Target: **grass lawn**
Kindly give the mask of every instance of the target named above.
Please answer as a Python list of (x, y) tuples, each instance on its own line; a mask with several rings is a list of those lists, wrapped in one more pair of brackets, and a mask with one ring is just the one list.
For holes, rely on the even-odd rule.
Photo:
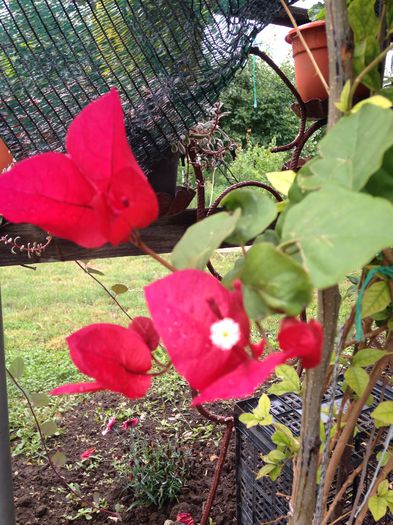
[[(96, 282), (73, 262), (38, 264), (35, 271), (19, 267), (0, 268), (7, 367), (18, 356), (23, 358), (25, 368), (20, 384), (30, 393), (45, 392), (62, 383), (80, 380), (81, 376), (70, 359), (65, 339), (67, 335), (90, 323), (107, 322), (127, 325), (129, 321), (126, 316)], [(145, 285), (167, 274), (166, 270), (148, 257), (126, 257), (93, 261), (89, 265), (105, 275), (95, 275), (107, 288), (120, 283), (126, 285), (130, 291), (118, 296), (118, 300), (132, 316), (147, 314), (143, 291)], [(14, 453), (37, 453), (40, 447), (33, 421), (25, 402), (13, 384), (9, 384), (9, 396), (11, 437), (15, 442)], [(79, 402), (80, 396), (68, 396), (60, 398), (52, 398), (49, 406), (36, 409), (41, 422), (51, 419), (57, 414), (71, 409)], [(183, 383), (174, 373), (155, 380), (155, 388), (160, 390), (163, 397), (176, 395), (176, 386)], [(235, 257), (234, 253), (217, 254), (215, 262), (220, 270), (228, 267)]]
[[(73, 262), (36, 265), (35, 271), (19, 267), (8, 267), (0, 269), (2, 293), (7, 366), (18, 356), (23, 358), (25, 369), (20, 382), (29, 393), (46, 392), (57, 385), (78, 380), (81, 376), (70, 360), (65, 338), (70, 333), (90, 323), (109, 322), (127, 325), (129, 320), (95, 281)], [(119, 283), (127, 285), (129, 291), (117, 297), (131, 316), (147, 314), (142, 287), (168, 272), (148, 257), (127, 257), (114, 259), (98, 260), (90, 263), (91, 267), (101, 271), (105, 275), (96, 275), (108, 288)], [(14, 453), (38, 453), (40, 446), (32, 419), (20, 394), (13, 385), (9, 385), (10, 418), (12, 437), (15, 442)], [(52, 398), (49, 406), (37, 409), (40, 420), (44, 421), (75, 406), (80, 398), (73, 396), (62, 398)], [(175, 396), (177, 386), (183, 382), (172, 374), (155, 380), (155, 388), (160, 390), (163, 396)], [(214, 263), (219, 270), (224, 271), (230, 267), (237, 255), (235, 251), (217, 253)], [(279, 323), (273, 319), (267, 327), (267, 333), (274, 336)], [(350, 304), (345, 301), (342, 316), (346, 315)], [(308, 311), (314, 316), (317, 305), (313, 304)]]

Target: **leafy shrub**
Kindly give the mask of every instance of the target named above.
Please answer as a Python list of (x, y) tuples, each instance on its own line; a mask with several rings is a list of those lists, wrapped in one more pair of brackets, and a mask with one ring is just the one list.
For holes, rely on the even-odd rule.
[(187, 461), (189, 457), (189, 452), (176, 435), (166, 439), (158, 437), (153, 441), (147, 441), (145, 435), (134, 433), (129, 451), (115, 467), (121, 477), (125, 491), (132, 493), (133, 501), (130, 508), (146, 505), (150, 505), (159, 508), (171, 501), (176, 500), (184, 483), (187, 472)]
[[(299, 123), (298, 119), (290, 108), (295, 99), (288, 89), (277, 75), (268, 65), (257, 59), (256, 63), (255, 76), (257, 91), (257, 107), (253, 107), (253, 84), (252, 59), (250, 59), (247, 67), (237, 75), (220, 97), (224, 111), (229, 111), (230, 115), (221, 122), (224, 130), (231, 138), (244, 145), (248, 135), (253, 142), (268, 146), (275, 138), (279, 145), (291, 142), (297, 134)], [(294, 78), (293, 65), (287, 63), (280, 66), (292, 81)]]
[(268, 182), (265, 176), (266, 172), (276, 171), (280, 171), (286, 159), (285, 153), (273, 153), (269, 150), (274, 146), (274, 142), (268, 146), (251, 145), (245, 149), (240, 150), (235, 160), (230, 166), (231, 173), (238, 181), (247, 180), (257, 180), (261, 182)]

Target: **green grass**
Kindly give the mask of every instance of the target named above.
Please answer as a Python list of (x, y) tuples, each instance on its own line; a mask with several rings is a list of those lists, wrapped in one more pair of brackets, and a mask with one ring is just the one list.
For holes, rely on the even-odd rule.
[[(0, 272), (2, 292), (6, 355), (7, 366), (18, 356), (24, 358), (25, 370), (20, 382), (28, 392), (47, 392), (52, 388), (65, 382), (80, 380), (81, 376), (70, 359), (65, 339), (67, 335), (90, 323), (103, 322), (110, 322), (128, 325), (128, 319), (101, 288), (73, 262), (36, 265), (35, 271), (19, 267), (2, 268)], [(126, 284), (129, 288), (128, 292), (119, 297), (119, 301), (127, 308), (131, 316), (146, 313), (143, 292), (143, 285), (166, 274), (154, 261), (144, 257), (98, 260), (90, 264), (105, 274), (99, 278), (108, 288), (117, 283)], [(37, 452), (40, 448), (32, 419), (20, 394), (12, 384), (9, 384), (9, 397), (11, 436), (16, 445), (14, 452)], [(51, 419), (55, 414), (69, 409), (79, 402), (79, 396), (52, 399), (48, 407), (36, 409), (41, 421)]]
[[(19, 267), (0, 268), (2, 293), (7, 366), (18, 356), (23, 358), (26, 367), (20, 382), (28, 392), (46, 392), (62, 383), (80, 380), (81, 376), (70, 359), (65, 339), (67, 335), (90, 323), (109, 322), (127, 325), (128, 319), (102, 289), (73, 262), (62, 263), (38, 264), (35, 271)], [(109, 288), (118, 283), (126, 284), (130, 290), (117, 298), (132, 316), (147, 314), (143, 291), (143, 287), (168, 273), (154, 261), (145, 257), (126, 257), (93, 261), (90, 265), (105, 274), (97, 277)], [(16, 445), (14, 449), (16, 453), (36, 453), (40, 447), (32, 419), (20, 394), (11, 383), (9, 390), (10, 419), (12, 435)], [(154, 380), (154, 388), (162, 402), (175, 401), (179, 391), (184, 389), (184, 381), (172, 373)], [(37, 409), (40, 420), (44, 421), (72, 408), (79, 402), (79, 396), (52, 399), (48, 407)], [(238, 255), (236, 250), (217, 253), (214, 259), (215, 267), (222, 272), (227, 271)], [(279, 324), (279, 319), (270, 319), (266, 329), (273, 344)], [(344, 319), (350, 309), (350, 299), (344, 302), (340, 318)], [(310, 316), (316, 314), (316, 302), (309, 309)]]
[[(73, 262), (38, 264), (35, 271), (19, 267), (0, 268), (2, 293), (6, 355), (7, 367), (17, 357), (22, 357), (26, 368), (19, 383), (30, 393), (45, 392), (65, 382), (73, 382), (82, 378), (70, 359), (65, 338), (69, 334), (90, 323), (109, 322), (127, 325), (129, 321), (125, 315), (97, 283)], [(119, 283), (127, 285), (130, 291), (118, 296), (118, 300), (132, 316), (147, 314), (143, 286), (167, 274), (166, 270), (148, 257), (127, 257), (93, 261), (89, 265), (105, 274), (96, 276), (108, 288)], [(39, 442), (32, 418), (20, 393), (11, 382), (9, 386), (9, 398), (11, 437), (15, 442), (14, 453), (36, 454), (39, 450)], [(173, 373), (156, 379), (154, 388), (163, 402), (174, 401), (179, 388), (184, 388), (184, 382)], [(79, 395), (61, 398), (52, 398), (49, 406), (37, 409), (40, 422), (51, 419), (57, 414), (69, 410), (79, 402)], [(217, 254), (215, 261), (219, 269), (227, 268), (236, 254)]]

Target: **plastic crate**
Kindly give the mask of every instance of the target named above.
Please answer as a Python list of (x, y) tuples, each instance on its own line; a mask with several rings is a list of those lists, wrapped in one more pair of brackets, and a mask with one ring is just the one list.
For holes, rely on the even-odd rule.
[[(284, 466), (283, 471), (279, 478), (273, 483), (268, 476), (256, 481), (256, 474), (263, 465), (261, 456), (269, 453), (276, 446), (271, 442), (271, 437), (275, 429), (272, 425), (264, 427), (259, 426), (248, 429), (239, 420), (240, 414), (252, 411), (257, 406), (258, 398), (252, 398), (237, 403), (235, 407), (236, 459), (237, 499), (237, 525), (258, 525), (287, 515), (289, 510), (288, 499), (285, 495), (290, 496), (292, 487), (292, 469), (290, 465)], [(271, 401), (271, 413), (275, 422), (285, 424), (296, 437), (300, 435), (302, 399), (297, 395), (292, 393), (278, 397), (273, 395), (269, 396)], [(381, 394), (382, 385), (378, 384), (373, 391), (374, 399), (373, 405), (365, 407), (358, 421), (358, 432), (354, 440), (352, 463), (353, 469), (359, 464), (364, 453), (368, 435), (373, 425), (370, 413), (379, 401)], [(353, 485), (349, 486), (343, 499), (342, 514), (350, 510), (356, 495), (359, 480), (355, 479)], [(374, 474), (377, 461), (374, 455), (369, 461), (365, 484), (367, 488)], [(378, 524), (385, 525), (393, 523), (393, 515), (388, 513)], [(387, 386), (384, 390), (384, 399), (393, 399), (393, 390)], [(364, 523), (370, 525), (375, 523), (369, 513)], [(323, 405), (329, 406), (330, 392), (323, 399)], [(338, 390), (335, 397), (338, 403), (342, 397), (342, 391)], [(333, 485), (329, 500), (333, 500), (335, 493), (335, 486)], [(275, 523), (282, 525), (287, 524), (287, 519), (283, 519)], [(344, 525), (344, 519), (336, 524)], [(393, 476), (389, 479), (393, 481)]]

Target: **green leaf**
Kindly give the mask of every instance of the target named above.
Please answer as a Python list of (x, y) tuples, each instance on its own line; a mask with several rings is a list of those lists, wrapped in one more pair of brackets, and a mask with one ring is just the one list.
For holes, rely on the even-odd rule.
[(283, 466), (282, 465), (278, 465), (270, 472), (269, 477), (274, 483), (280, 475), (281, 475)]
[(243, 189), (238, 189), (228, 194), (222, 201), (222, 206), (230, 211), (234, 211), (239, 208), (241, 209), (241, 216), (236, 224), (234, 232), (226, 239), (226, 242), (238, 245), (245, 245), (249, 240), (254, 238), (269, 226), (273, 222), (277, 215), (277, 211), (274, 201), (270, 198), (257, 190)]
[(379, 107), (388, 109), (392, 107), (392, 102), (387, 98), (381, 95), (375, 95), (365, 99), (364, 99), (359, 102), (352, 108), (351, 113), (355, 113), (361, 109), (365, 104), (371, 104), (375, 105)]
[(392, 309), (390, 305), (388, 308), (386, 308), (382, 311), (371, 315), (370, 317), (376, 321), (384, 321), (391, 317), (392, 313)]
[(389, 490), (389, 482), (388, 480), (384, 480), (378, 485), (377, 494), (380, 496), (385, 496), (388, 494)]
[(240, 210), (236, 210), (233, 214), (222, 212), (211, 216), (191, 226), (176, 245), (172, 253), (172, 262), (176, 268), (180, 269), (191, 268), (203, 269), (213, 253), (234, 230), (241, 214)]
[(293, 435), (289, 435), (281, 430), (276, 430), (278, 431), (274, 432), (271, 438), (272, 442), (278, 446), (288, 448), (292, 452), (296, 453), (299, 449), (299, 442), (295, 439)]
[[(355, 75), (361, 73), (366, 66), (379, 54), (380, 50), (378, 42), (380, 23), (375, 11), (375, 2), (368, 0), (353, 0), (350, 4), (348, 10), (348, 20), (354, 34), (354, 41), (355, 47), (353, 55), (353, 66)], [(369, 87), (376, 90), (380, 88), (381, 80), (378, 70), (378, 65), (370, 73), (365, 76), (362, 82)]]
[(30, 393), (30, 398), (33, 404), (37, 407), (44, 407), (49, 405), (50, 401), (50, 400), (49, 396), (43, 393)]
[(57, 432), (59, 430), (57, 425), (54, 420), (50, 420), (45, 422), (40, 425), (43, 435), (47, 437), (51, 436)]
[(25, 364), (23, 358), (18, 356), (13, 360), (8, 368), (9, 371), (13, 377), (13, 378), (17, 380), (21, 378), (24, 372), (25, 368)]
[(280, 242), (280, 238), (275, 230), (268, 229), (263, 233), (262, 234), (257, 236), (254, 241), (253, 244), (268, 243), (270, 243), (274, 245), (274, 246), (278, 246)]
[(384, 281), (379, 281), (372, 284), (366, 290), (363, 297), (362, 304), (362, 318), (368, 317), (385, 309), (389, 305), (391, 301), (390, 294), (390, 290), (388, 284)]
[(293, 433), (292, 432), (288, 427), (281, 423), (275, 422), (274, 424), (274, 428), (284, 433), (289, 437), (291, 438), (293, 437)]
[(387, 6), (386, 21), (387, 29), (391, 31), (393, 31), (393, 5), (390, 1), (389, 3), (388, 1)]
[(242, 292), (243, 294), (243, 301), (246, 312), (250, 319), (259, 320), (264, 318), (274, 313), (267, 305), (257, 290), (249, 286), (243, 284)]
[(336, 106), (342, 113), (346, 113), (350, 111), (351, 107), (350, 101), (349, 97), (351, 89), (351, 81), (347, 80), (342, 90), (340, 97), (340, 101), (335, 104)]
[[(380, 95), (388, 99), (393, 103), (393, 86), (388, 86), (388, 87), (381, 89), (379, 92)], [(392, 5), (392, 13), (393, 11), (393, 3)]]
[(309, 190), (333, 185), (357, 191), (362, 189), (373, 174), (381, 168), (385, 152), (393, 146), (393, 112), (387, 109), (383, 109), (374, 105), (369, 104), (364, 106), (356, 113), (342, 118), (327, 134), (321, 141), (319, 145), (320, 158), (309, 164), (309, 170), (314, 174), (307, 177), (303, 169), (299, 172), (298, 181), (301, 188)]
[(246, 425), (248, 427), (246, 428), (251, 428), (259, 424), (259, 423), (258, 419), (253, 415), (255, 414), (246, 413), (239, 415), (239, 421)]
[[(269, 426), (273, 424), (273, 416), (270, 414), (263, 418), (259, 418), (258, 420), (258, 424), (262, 426)], [(256, 410), (258, 410), (257, 408)]]
[(274, 432), (271, 438), (272, 442), (278, 446), (287, 447), (289, 448), (291, 446), (292, 442), (291, 438), (281, 431), (277, 431), (275, 432)]
[(276, 449), (270, 452), (265, 456), (263, 456), (263, 460), (267, 463), (272, 464), (277, 464), (281, 463), (287, 456), (280, 450)]
[(384, 401), (375, 408), (371, 414), (372, 418), (374, 418), (377, 427), (385, 426), (389, 426), (393, 424), (393, 401)]
[(381, 168), (370, 178), (364, 189), (364, 191), (374, 196), (378, 196), (383, 197), (393, 202), (393, 148), (386, 151)]
[(126, 285), (122, 284), (116, 284), (112, 286), (111, 289), (116, 295), (120, 295), (125, 293), (128, 291), (128, 287)]
[(288, 195), (289, 190), (293, 183), (296, 177), (296, 172), (289, 170), (285, 170), (287, 171), (273, 172), (266, 173), (266, 176), (271, 185), (281, 193), (285, 195)]
[(258, 472), (256, 478), (257, 480), (270, 475), (271, 472), (276, 470), (277, 468), (278, 467), (274, 464), (265, 464)]
[(282, 380), (280, 382), (275, 384), (270, 387), (268, 391), (269, 393), (277, 395), (282, 395), (289, 392), (300, 393), (301, 391), (301, 382), (298, 375), (294, 367), (284, 364), (279, 366), (275, 370), (275, 375)]
[(359, 366), (352, 366), (348, 368), (344, 375), (346, 381), (350, 388), (360, 397), (363, 393), (367, 386), (369, 381), (369, 376), (365, 370)]
[(379, 28), (379, 21), (374, 9), (375, 3), (373, 0), (352, 0), (348, 9), (348, 13), (350, 25), (353, 31), (355, 39), (361, 40), (371, 35), (378, 36)]
[[(368, 37), (359, 42), (355, 47), (353, 55), (353, 67), (355, 75), (359, 75), (372, 60), (377, 57), (380, 52), (380, 48), (377, 40), (373, 37)], [(376, 65), (362, 80), (362, 84), (374, 91), (380, 90), (382, 86), (381, 77)]]
[(307, 12), (308, 16), (311, 21), (323, 20), (325, 17), (325, 11), (324, 2), (318, 2), (309, 8)]
[(87, 266), (86, 265), (86, 269), (87, 273), (95, 275), (104, 276), (105, 274), (101, 271), (97, 269)]
[(266, 418), (269, 414), (271, 406), (270, 400), (268, 396), (266, 394), (262, 394), (262, 395), (259, 400), (256, 409), (254, 409), (254, 413), (258, 418), (262, 419)]
[(244, 263), (237, 276), (245, 286), (244, 298), (246, 311), (252, 318), (259, 319), (270, 313), (270, 311), (283, 312), (291, 316), (298, 315), (310, 301), (312, 296), (312, 287), (308, 276), (302, 266), (269, 243), (260, 243), (252, 247), (247, 253)]
[[(360, 268), (366, 264), (381, 250), (393, 244), (393, 207), (387, 200), (338, 188), (325, 188), (307, 196), (299, 203), (291, 207), (286, 216), (282, 232), (282, 240), (284, 244), (292, 241), (300, 248), (305, 267), (309, 271), (314, 287), (325, 288), (333, 285), (344, 279), (347, 274)], [(361, 232), (361, 242), (359, 242), (359, 232)]]
[(244, 257), (242, 256), (236, 259), (233, 266), (231, 270), (230, 270), (223, 276), (222, 283), (225, 287), (230, 288), (232, 287), (232, 284), (234, 280), (238, 279), (238, 276), (241, 269), (244, 265)]
[(53, 455), (52, 455), (51, 459), (55, 466), (62, 467), (67, 463), (67, 458), (64, 453), (58, 451)]
[(381, 461), (381, 467), (384, 467), (387, 463), (389, 460), (390, 455), (389, 452), (385, 452), (383, 455), (383, 451), (379, 451), (376, 456), (378, 462)]
[(386, 494), (384, 496), (386, 500), (387, 501), (389, 506), (393, 504), (393, 490), (388, 490)]
[(373, 348), (365, 349), (360, 350), (354, 355), (352, 360), (352, 364), (359, 367), (367, 367), (372, 365), (382, 358), (386, 355), (385, 351)]
[(387, 510), (387, 502), (385, 498), (377, 495), (370, 497), (368, 501), (368, 507), (375, 521), (379, 521), (386, 514)]

